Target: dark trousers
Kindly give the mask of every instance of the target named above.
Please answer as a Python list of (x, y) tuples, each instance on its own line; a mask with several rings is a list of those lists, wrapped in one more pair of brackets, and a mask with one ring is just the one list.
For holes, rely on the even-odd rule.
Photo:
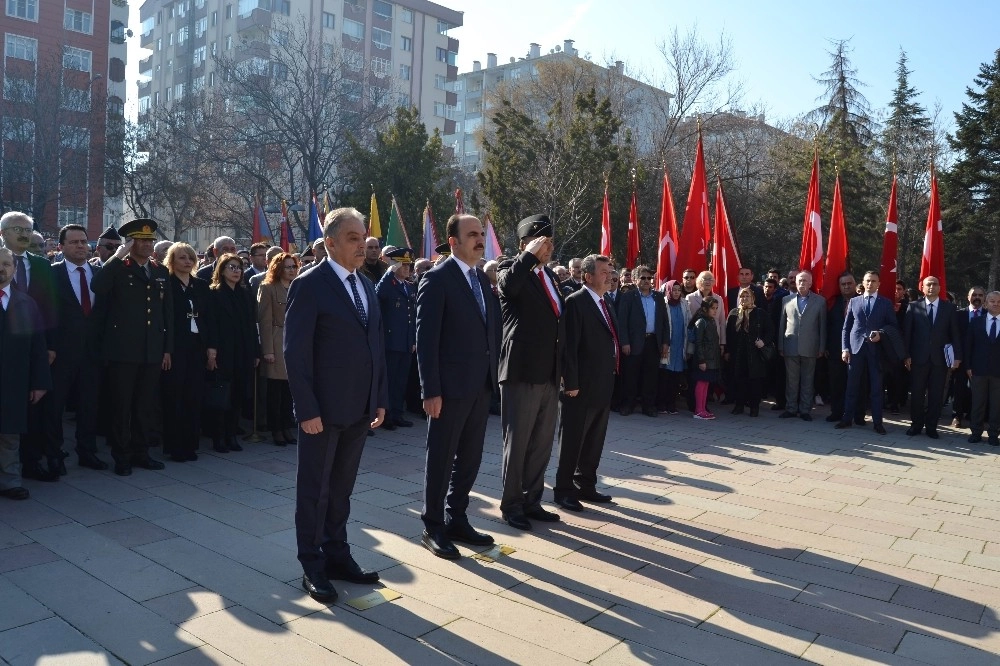
[(964, 368), (952, 374), (952, 393), (953, 397), (952, 408), (952, 414), (953, 418), (968, 418), (971, 412), (971, 394), (970, 381), (965, 371)]
[(595, 407), (582, 403), (579, 399), (562, 395), (561, 402), (560, 429), (559, 435), (560, 451), (555, 484), (553, 490), (556, 498), (576, 498), (579, 490), (594, 490), (597, 482), (597, 470), (603, 451), (610, 412), (609, 405)]
[(875, 425), (880, 425), (884, 422), (882, 416), (883, 394), (883, 381), (880, 363), (879, 350), (875, 345), (883, 343), (874, 343), (866, 341), (858, 354), (851, 354), (850, 361), (848, 365), (848, 384), (844, 406), (844, 418), (854, 413), (859, 404), (863, 404), (862, 384), (867, 377), (870, 390), (870, 398), (872, 418)]
[(421, 517), (428, 532), (433, 533), (443, 529), (446, 510), (449, 524), (467, 522), (466, 514), (469, 501), (469, 494), (475, 482), (480, 467), (492, 393), (490, 387), (485, 384), (481, 390), (471, 395), (444, 399), (439, 418), (428, 418), (424, 492), (424, 504)]
[(163, 450), (165, 454), (182, 457), (194, 454), (198, 447), (201, 433), (201, 415), (206, 383), (206, 359), (204, 347), (199, 345), (174, 352), (171, 359), (171, 370), (162, 373), (161, 394), (164, 420), (163, 427)]
[(369, 426), (369, 420), (366, 414), (347, 427), (324, 423), (322, 432), (311, 436), (298, 429), (298, 467), (296, 481), (296, 499), (295, 522), (298, 557), (305, 573), (310, 575), (322, 572), (327, 561), (337, 564), (344, 564), (351, 557), (346, 528), (350, 511), (350, 499), (356, 479)]
[(46, 457), (53, 458), (61, 456), (64, 438), (63, 416), (69, 402), (75, 403), (75, 414), (76, 428), (75, 433), (77, 454), (97, 454), (96, 435), (100, 382), (100, 368), (96, 360), (86, 357), (58, 356), (50, 368), (52, 376), (52, 389), (47, 395), (45, 410)]
[(422, 419), (425, 415), (423, 409), (418, 366), (415, 355), (412, 353), (405, 398), (407, 410), (413, 413), (421, 415)]
[(909, 390), (910, 378), (910, 374), (901, 363), (886, 372), (885, 380), (886, 384), (886, 399), (890, 408), (897, 410), (901, 407), (906, 404)]
[(280, 379), (267, 379), (267, 428), (272, 432), (277, 432), (294, 427), (292, 399), (288, 381)]
[(50, 399), (47, 392), (40, 401), (34, 404), (29, 404), (27, 412), (27, 431), (19, 436), (19, 457), (21, 464), (27, 467), (37, 466), (43, 457), (47, 455), (48, 448), (46, 418), (49, 412), (49, 406)]
[(501, 511), (506, 514), (519, 514), (539, 508), (544, 488), (544, 474), (550, 460), (558, 409), (558, 387), (553, 383), (536, 384), (506, 381), (501, 383), (501, 416), (503, 436), (502, 485)]
[(919, 429), (925, 426), (929, 432), (936, 429), (941, 414), (947, 370), (945, 366), (931, 363), (912, 364), (909, 375), (912, 387), (910, 399), (910, 413), (912, 426)]
[(660, 411), (676, 412), (676, 400), (685, 383), (684, 380), (684, 373), (667, 370), (660, 368), (658, 372), (658, 382), (657, 401)]
[(141, 459), (148, 455), (149, 435), (155, 415), (155, 406), (162, 367), (157, 363), (111, 362), (107, 369), (111, 397), (112, 413), (109, 440), (115, 462), (127, 463), (134, 458)]
[[(848, 364), (844, 363), (840, 357), (830, 356), (828, 360), (828, 369), (830, 384), (830, 393), (831, 415), (839, 420), (850, 420), (852, 415), (848, 414), (845, 419), (844, 408), (847, 387)], [(866, 400), (860, 398), (856, 403), (853, 417), (857, 420), (863, 420), (865, 415), (865, 408)], [(862, 395), (866, 392), (862, 391)]]
[(249, 378), (236, 372), (232, 377), (230, 383), (230, 406), (226, 409), (206, 409), (205, 417), (208, 422), (209, 431), (214, 439), (227, 440), (231, 438), (235, 438), (237, 433), (246, 395), (246, 386), (244, 382)]
[[(766, 381), (768, 394), (774, 398), (776, 406), (783, 409), (786, 407), (786, 371), (784, 357), (780, 355), (776, 354), (768, 363), (768, 376)], [(845, 380), (846, 385), (846, 364), (844, 364)]]
[(970, 379), (972, 400), (971, 423), (971, 434), (981, 434), (985, 429), (991, 438), (1000, 437), (1000, 377), (982, 376), (974, 376)]
[(734, 403), (734, 407), (747, 407), (753, 410), (758, 409), (762, 396), (765, 379), (761, 378), (734, 377), (734, 381), (731, 385)]
[(622, 359), (622, 408), (628, 408), (633, 407), (637, 396), (641, 398), (644, 409), (656, 409), (656, 395), (660, 355), (660, 351), (655, 336), (649, 335), (645, 337), (642, 349), (637, 351), (633, 349), (632, 353)]
[(404, 412), (404, 400), (408, 383), (411, 363), (413, 355), (411, 352), (385, 351), (386, 360), (387, 380), (389, 403), (389, 409), (386, 418), (390, 423), (394, 420), (403, 418)]

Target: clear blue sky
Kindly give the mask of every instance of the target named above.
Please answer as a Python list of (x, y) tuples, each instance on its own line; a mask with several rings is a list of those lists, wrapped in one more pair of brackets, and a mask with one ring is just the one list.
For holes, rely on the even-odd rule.
[(540, 43), (544, 53), (565, 39), (574, 39), (576, 48), (600, 63), (613, 56), (648, 72), (663, 71), (663, 61), (656, 47), (677, 25), (683, 32), (695, 25), (706, 40), (717, 40), (722, 31), (730, 37), (739, 66), (736, 76), (744, 81), (746, 103), (763, 102), (769, 119), (790, 118), (817, 106), (816, 98), (823, 90), (812, 80), (829, 66), (830, 39), (850, 38), (859, 79), (867, 85), (861, 90), (876, 111), (886, 105), (895, 84), (895, 67), (900, 47), (908, 53), (912, 85), (922, 92), (921, 101), (930, 111), (940, 101), (948, 124), (965, 99), (965, 88), (970, 85), (982, 62), (991, 61), (1000, 45), (1000, 3), (995, 0), (956, 0), (933, 3), (926, 0), (844, 0), (837, 4), (788, 0), (686, 0), (506, 0), (499, 2), (480, 0), (437, 0), (440, 4), (464, 12), (464, 26), (449, 33), (460, 41), (459, 71), (470, 70), (474, 59), (485, 63), (487, 52), (496, 52), (501, 63), (525, 55), (531, 42)]

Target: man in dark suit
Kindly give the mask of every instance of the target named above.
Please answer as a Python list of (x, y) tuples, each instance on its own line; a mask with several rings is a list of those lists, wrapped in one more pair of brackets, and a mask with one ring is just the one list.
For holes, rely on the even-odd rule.
[[(778, 354), (774, 354), (767, 363), (768, 369), (765, 389), (767, 394), (774, 398), (774, 404), (771, 410), (784, 411), (786, 406), (786, 381), (784, 359)], [(782, 309), (782, 293), (787, 296), (788, 292), (779, 288), (777, 280), (769, 278), (764, 281), (762, 289), (764, 294), (764, 301), (756, 306), (766, 310), (773, 331), (779, 330)], [(838, 328), (836, 336), (839, 357), (839, 343), (840, 332)]]
[(107, 469), (108, 465), (97, 457), (96, 435), (99, 400), (101, 367), (96, 353), (96, 328), (99, 324), (100, 313), (92, 287), (93, 276), (102, 269), (88, 264), (89, 246), (87, 231), (82, 225), (70, 224), (60, 229), (59, 244), (64, 260), (53, 264), (58, 307), (55, 339), (56, 357), (51, 367), (52, 389), (46, 401), (46, 452), (50, 471), (66, 474), (63, 447), (63, 415), (70, 397), (75, 405), (76, 449), (79, 465), (97, 470)]
[[(856, 296), (857, 283), (853, 275), (848, 271), (838, 277), (839, 292), (827, 314), (827, 346), (826, 350), (830, 383), (831, 414), (825, 418), (829, 422), (839, 422), (845, 417), (844, 404), (847, 385), (848, 365), (842, 358), (842, 335), (844, 322), (851, 299)], [(865, 401), (860, 399), (856, 403), (854, 417), (856, 424), (864, 425)], [(848, 419), (853, 415), (846, 415)]]
[(621, 397), (620, 414), (625, 417), (633, 413), (637, 396), (641, 398), (643, 414), (656, 418), (657, 412), (655, 401), (660, 358), (666, 351), (670, 337), (669, 322), (662, 292), (652, 290), (653, 271), (649, 266), (641, 265), (634, 268), (633, 277), (639, 288), (620, 295), (617, 309), (617, 318), (620, 325), (622, 364)]
[(949, 366), (946, 362), (945, 347), (951, 347), (952, 369), (957, 369), (961, 363), (963, 346), (958, 327), (958, 315), (954, 304), (940, 299), (940, 283), (937, 277), (929, 276), (922, 281), (923, 298), (909, 304), (904, 319), (904, 340), (907, 356), (904, 361), (905, 368), (910, 371), (911, 393), (910, 398), (911, 426), (905, 434), (912, 436), (919, 434), (924, 427), (929, 438), (938, 439), (937, 426), (944, 398), (945, 382)]
[(21, 466), (19, 462), (19, 434), (25, 432), (28, 426), (28, 406), (38, 404), (50, 386), (49, 366), (47, 360), (42, 318), (33, 300), (27, 294), (11, 287), (16, 271), (14, 257), (9, 248), (0, 248), (0, 384), (3, 388), (3, 398), (0, 402), (0, 497), (16, 500), (23, 500), (29, 498), (29, 491), (22, 486)]
[(414, 251), (409, 248), (399, 248), (390, 252), (385, 256), (395, 262), (383, 275), (375, 287), (383, 317), (389, 399), (389, 410), (383, 428), (390, 431), (400, 427), (412, 427), (414, 423), (404, 418), (404, 398), (416, 343), (416, 291), (408, 281), (414, 258)]
[[(215, 239), (213, 243), (214, 255), (216, 259), (226, 254), (235, 254), (237, 249), (235, 240), (229, 237), (222, 236)], [(195, 276), (210, 283), (215, 269), (215, 260), (205, 265), (197, 271)]]
[[(961, 428), (963, 419), (967, 420), (971, 412), (971, 395), (969, 379), (966, 372), (952, 374), (953, 382), (952, 391), (953, 395), (952, 410), (952, 427)], [(983, 286), (973, 286), (968, 293), (969, 306), (958, 310), (959, 339), (964, 345), (970, 325), (980, 316), (985, 316), (984, 304), (986, 292)]]
[(863, 279), (864, 293), (850, 301), (841, 335), (841, 358), (848, 366), (848, 384), (845, 398), (843, 417), (835, 427), (839, 429), (851, 427), (850, 415), (854, 413), (861, 394), (861, 383), (867, 374), (870, 387), (871, 408), (875, 433), (882, 435), (886, 434), (882, 417), (883, 391), (880, 345), (889, 343), (884, 341), (886, 330), (897, 328), (895, 311), (891, 302), (878, 294), (879, 276), (876, 271), (867, 271)]
[(982, 434), (987, 416), (988, 422), (987, 432), (990, 446), (1000, 446), (1000, 291), (991, 291), (986, 296), (986, 314), (972, 321), (969, 325), (965, 346), (967, 369), (966, 373), (971, 382), (972, 407), (969, 443), (977, 443), (982, 441)]
[(595, 502), (610, 502), (611, 496), (596, 491), (597, 470), (603, 450), (610, 411), (610, 401), (621, 358), (617, 318), (603, 297), (614, 271), (608, 258), (602, 255), (591, 255), (582, 260), (583, 287), (566, 299), (566, 342), (563, 355), (564, 388), (560, 424), (560, 452), (554, 494), (555, 503), (570, 511), (583, 511), (580, 499)]
[(733, 309), (738, 302), (738, 294), (741, 289), (745, 288), (749, 288), (754, 292), (755, 302), (759, 308), (765, 300), (765, 295), (762, 287), (753, 283), (754, 276), (752, 268), (746, 267), (740, 267), (738, 274), (738, 286), (727, 289), (727, 302)]
[(499, 367), (503, 445), (501, 514), (508, 524), (519, 529), (532, 529), (528, 518), (546, 522), (557, 522), (560, 516), (541, 507), (545, 471), (550, 459), (558, 407), (558, 388), (561, 377), (561, 358), (565, 327), (563, 319), (564, 304), (555, 274), (545, 265), (551, 258), (553, 229), (549, 218), (544, 214), (530, 216), (519, 223), (520, 252), (514, 259), (505, 259), (498, 268), (498, 282), (503, 324), (503, 339)]
[(373, 283), (357, 272), (364, 259), (365, 230), (364, 216), (354, 208), (339, 208), (327, 214), (323, 236), (329, 259), (301, 274), (291, 284), (286, 312), (283, 347), (296, 420), (299, 425), (295, 524), (299, 560), (304, 570), (302, 586), (314, 599), (325, 602), (337, 599), (330, 578), (363, 583), (377, 582), (379, 574), (362, 570), (351, 555), (347, 537), (350, 500), (369, 428), (376, 428), (383, 422), (388, 402), (382, 317)]
[(493, 544), (493, 537), (478, 532), (470, 525), (467, 515), (469, 495), (480, 467), (493, 387), (496, 383), (500, 345), (500, 312), (498, 300), (492, 295), (488, 278), (476, 266), (485, 249), (485, 231), (481, 222), (471, 215), (453, 215), (447, 222), (447, 233), (452, 252), (450, 257), (423, 275), (418, 292), (417, 329), (417, 353), (424, 409), (429, 416), (426, 455), (422, 544), (437, 556), (456, 560), (460, 555), (453, 540), (480, 547)]
[(153, 220), (140, 218), (123, 225), (119, 231), (127, 240), (93, 277), (91, 288), (99, 304), (101, 327), (99, 358), (106, 363), (111, 402), (113, 406), (109, 438), (115, 463), (114, 470), (117, 475), (131, 475), (133, 466), (153, 470), (163, 469), (164, 464), (148, 455), (149, 438), (157, 408), (160, 373), (169, 369), (173, 343), (173, 296), (168, 284), (169, 272), (151, 258), (158, 224)]
[[(15, 264), (15, 271), (11, 288), (26, 294), (32, 298), (41, 316), (42, 332), (46, 339), (48, 363), (52, 363), (56, 356), (54, 337), (56, 303), (52, 269), (46, 257), (27, 252), (32, 240), (33, 219), (25, 213), (10, 211), (0, 217), (0, 230), (5, 246), (11, 250)], [(29, 407), (28, 426), (20, 438), (20, 457), (23, 477), (43, 481), (56, 481), (59, 473), (47, 469), (40, 464), (46, 450), (45, 429), (45, 410), (48, 399), (44, 398)]]

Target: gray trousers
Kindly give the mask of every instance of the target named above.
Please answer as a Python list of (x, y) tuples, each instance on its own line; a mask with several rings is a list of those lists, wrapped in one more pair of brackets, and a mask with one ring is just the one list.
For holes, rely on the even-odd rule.
[(970, 380), (972, 402), (971, 403), (971, 422), (970, 426), (972, 434), (981, 434), (985, 429), (990, 437), (1000, 437), (1000, 377), (974, 376)]
[(501, 402), (501, 421), (503, 433), (502, 482), (503, 486), (500, 509), (505, 514), (519, 514), (539, 508), (544, 488), (544, 475), (551, 456), (558, 410), (558, 388), (554, 383), (534, 384), (519, 382), (504, 382), (500, 384)]
[(0, 433), (0, 490), (7, 490), (22, 487), (21, 476), (21, 465), (19, 457), (19, 434), (4, 434)]
[(784, 355), (786, 378), (786, 411), (808, 414), (812, 409), (815, 392), (815, 376), (816, 358), (812, 357)]

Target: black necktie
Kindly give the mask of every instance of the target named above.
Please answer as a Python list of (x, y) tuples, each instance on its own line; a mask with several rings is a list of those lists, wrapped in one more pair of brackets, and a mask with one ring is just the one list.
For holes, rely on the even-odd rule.
[(347, 278), (350, 284), (353, 294), (354, 303), (360, 317), (364, 326), (367, 327), (368, 322), (368, 318), (357, 287), (356, 284), (356, 277), (354, 274), (350, 274)]
[(997, 337), (997, 317), (993, 315), (990, 331), (990, 339), (995, 341)]
[(14, 287), (21, 291), (26, 293), (28, 289), (28, 283), (26, 270), (23, 256), (15, 256), (16, 266), (16, 276)]
[(867, 296), (866, 299), (865, 311), (866, 317), (870, 315), (872, 305), (871, 296)]
[(928, 308), (928, 318), (931, 325), (933, 325), (934, 321), (934, 305), (929, 303)]
[(486, 320), (486, 308), (484, 299), (475, 269), (471, 267), (468, 272), (468, 276), (470, 281), (470, 285), (480, 309), (483, 319)]

